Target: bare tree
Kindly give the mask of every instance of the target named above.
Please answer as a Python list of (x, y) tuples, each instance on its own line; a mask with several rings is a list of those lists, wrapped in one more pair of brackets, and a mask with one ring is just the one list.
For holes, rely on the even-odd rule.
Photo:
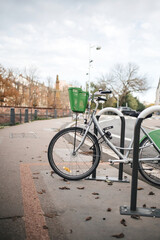
[(31, 106), (35, 106), (37, 104), (38, 100), (37, 90), (35, 86), (37, 85), (38, 76), (37, 72), (37, 68), (32, 66), (33, 67), (28, 68), (30, 69), (25, 68), (24, 73), (24, 75), (28, 83), (29, 94), (28, 99), (29, 97), (29, 101), (28, 105)]
[(54, 95), (53, 84), (53, 80), (49, 75), (47, 78), (48, 83), (47, 92), (47, 107), (53, 107), (54, 105)]
[(19, 92), (18, 91), (16, 82), (15, 77), (12, 70), (6, 70), (1, 64), (0, 67), (0, 97), (1, 107), (5, 102), (8, 105), (17, 105), (17, 100), (19, 96)]
[(139, 68), (136, 64), (132, 63), (128, 63), (125, 67), (121, 64), (119, 64), (115, 65), (111, 71), (111, 73), (105, 76), (102, 76), (100, 80), (106, 83), (107, 88), (111, 89), (115, 98), (119, 98), (119, 103), (121, 106), (124, 102), (125, 103), (127, 95), (130, 93), (142, 92), (148, 90), (149, 88), (148, 84), (147, 83), (147, 78), (145, 75), (141, 76), (138, 72), (139, 72)]

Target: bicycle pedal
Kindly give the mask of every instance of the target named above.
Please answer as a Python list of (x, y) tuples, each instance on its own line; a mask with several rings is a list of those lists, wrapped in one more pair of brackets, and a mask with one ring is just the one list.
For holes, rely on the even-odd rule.
[(104, 128), (103, 129), (104, 133), (105, 131), (113, 128), (113, 126), (109, 126)]

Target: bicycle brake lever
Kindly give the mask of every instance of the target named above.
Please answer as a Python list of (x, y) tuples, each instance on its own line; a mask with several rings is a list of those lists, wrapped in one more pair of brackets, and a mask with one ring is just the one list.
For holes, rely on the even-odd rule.
[(93, 94), (96, 96), (96, 95), (100, 95), (111, 94), (113, 92), (110, 90), (105, 90), (99, 89), (99, 91), (97, 91)]
[(107, 100), (105, 98), (99, 97), (98, 96), (97, 101), (105, 101), (106, 103)]

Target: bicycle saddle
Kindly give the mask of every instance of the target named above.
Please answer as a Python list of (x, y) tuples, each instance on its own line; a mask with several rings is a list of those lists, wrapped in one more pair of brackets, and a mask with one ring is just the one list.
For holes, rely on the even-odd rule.
[(99, 93), (102, 94), (111, 94), (113, 92), (110, 90), (105, 90), (99, 89)]
[(110, 90), (104, 90), (100, 89), (93, 94), (95, 95), (100, 95), (111, 94), (113, 92)]

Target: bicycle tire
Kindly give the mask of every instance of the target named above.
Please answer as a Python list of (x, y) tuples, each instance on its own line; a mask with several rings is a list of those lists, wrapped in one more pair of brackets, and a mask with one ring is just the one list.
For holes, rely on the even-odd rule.
[(78, 146), (83, 136), (85, 129), (77, 127), (73, 127), (71, 128), (67, 128), (62, 130), (55, 135), (52, 139), (49, 145), (48, 150), (48, 159), (51, 167), (57, 174), (65, 179), (72, 180), (79, 180), (85, 178), (91, 174), (95, 169), (98, 165), (100, 160), (100, 150), (98, 142), (96, 137), (92, 133), (88, 132), (84, 142), (74, 157), (73, 155), (73, 151), (75, 136), (76, 132), (76, 147)]
[[(140, 150), (139, 158), (145, 158), (158, 157), (159, 159), (159, 160), (152, 161), (148, 162), (143, 161), (139, 161), (139, 171), (142, 176), (150, 183), (153, 185), (160, 186), (160, 154), (159, 153), (150, 142), (148, 138), (146, 136), (140, 144), (140, 147), (146, 147)], [(148, 144), (148, 148), (147, 146)]]

